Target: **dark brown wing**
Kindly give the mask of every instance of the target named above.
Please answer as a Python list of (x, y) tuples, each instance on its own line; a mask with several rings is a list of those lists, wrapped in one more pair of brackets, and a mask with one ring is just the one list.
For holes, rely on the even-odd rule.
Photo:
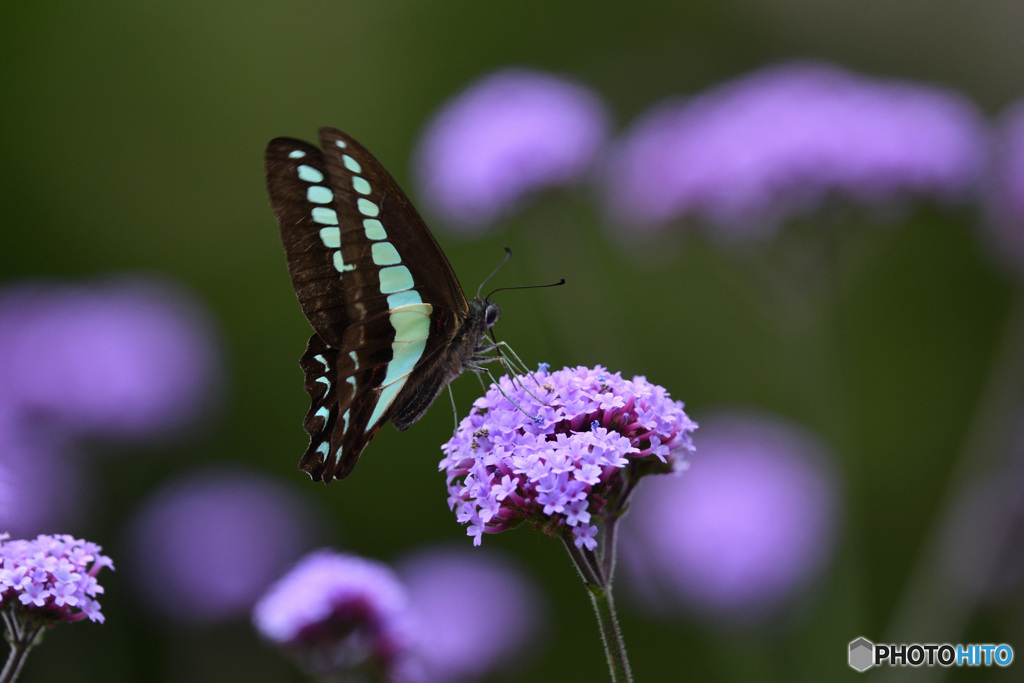
[[(380, 214), (378, 218), (386, 233), (386, 239), (396, 246), (402, 258), (402, 263), (411, 271), (416, 290), (423, 300), (455, 312), (460, 321), (468, 311), (468, 304), (454, 271), (438, 243), (408, 198), (382, 164), (356, 140), (339, 130), (327, 126), (319, 131), (326, 163), (343, 188), (351, 188), (351, 172), (346, 165), (345, 155), (355, 160), (361, 170), (359, 174), (368, 182), (370, 192), (366, 196), (349, 189), (349, 204), (355, 206), (359, 198), (364, 197), (379, 206)], [(368, 242), (362, 245), (368, 249)]]
[(338, 207), (329, 188), (332, 184), (321, 150), (304, 142), (287, 138), (276, 138), (268, 143), (265, 155), (266, 184), (272, 207), (278, 222), (292, 284), (306, 318), (326, 343), (337, 347), (341, 345), (342, 335), (349, 322), (343, 282), (335, 266), (332, 251), (325, 247), (321, 230), (330, 226), (322, 221), (337, 213)]
[(391, 176), (363, 146), (340, 131), (326, 127), (320, 131), (322, 150), (286, 137), (273, 140), (267, 147), (267, 186), (279, 222), (294, 287), (307, 318), (316, 331), (301, 362), (312, 403), (304, 424), (312, 442), (299, 465), (317, 481), (346, 477), (373, 434), (393, 415), (403, 415), (403, 427), (417, 419), (452, 375), (443, 371), (448, 349), (456, 342), (469, 314), (468, 304), (452, 269), (432, 234)]

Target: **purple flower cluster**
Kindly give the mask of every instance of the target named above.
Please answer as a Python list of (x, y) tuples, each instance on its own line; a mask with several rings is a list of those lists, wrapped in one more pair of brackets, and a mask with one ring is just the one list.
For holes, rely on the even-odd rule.
[(22, 537), (78, 523), (86, 516), (85, 486), (80, 476), (88, 473), (76, 451), (78, 438), (146, 439), (179, 431), (212, 406), (221, 378), (216, 342), (210, 319), (197, 303), (182, 289), (153, 278), (120, 275), (89, 284), (66, 284), (42, 281), (17, 283), (0, 289), (0, 527)]
[(542, 629), (541, 601), (536, 588), (510, 560), (489, 547), (477, 550), (435, 548), (418, 552), (401, 563), (398, 570), (409, 596), (411, 616), (416, 635), (416, 663), (424, 681), (432, 683), (483, 680), (491, 672), (524, 669), (523, 663)]
[[(570, 527), (576, 547), (596, 548), (597, 525), (591, 521), (612, 510), (640, 475), (657, 472), (682, 472), (686, 467), (685, 456), (694, 450), (690, 433), (698, 426), (685, 414), (682, 403), (671, 399), (665, 389), (637, 376), (631, 381), (600, 366), (569, 368), (550, 373), (543, 364), (538, 372), (514, 378), (502, 377), (498, 386), (492, 385), (444, 446), (440, 469), (446, 470), (450, 505), (460, 523), (469, 524), (468, 533), (479, 546), (482, 533), (497, 533), (526, 521), (553, 535)], [(621, 474), (628, 471), (628, 482)]]
[(987, 145), (984, 123), (975, 106), (955, 93), (920, 84), (870, 79), (827, 65), (798, 63), (770, 67), (691, 99), (663, 104), (641, 119), (607, 158), (604, 176), (605, 197), (614, 222), (625, 227), (651, 231), (671, 221), (691, 217), (713, 225), (721, 235), (733, 237), (767, 235), (784, 219), (813, 211), (834, 195), (865, 206), (886, 205), (912, 195), (943, 201), (958, 202), (973, 198), (983, 175)]
[(25, 617), (47, 622), (76, 621), (86, 618), (98, 622), (105, 621), (95, 596), (104, 592), (95, 577), (102, 567), (114, 568), (111, 559), (101, 553), (101, 546), (66, 535), (40, 535), (33, 540), (10, 540), (4, 535), (0, 540), (0, 557), (2, 564), (0, 571), (0, 604), (7, 606), (12, 605)]
[(49, 283), (23, 284), (0, 291), (0, 386), (4, 395), (1, 402), (23, 419), (36, 418), (73, 432), (130, 438), (162, 433), (183, 425), (205, 408), (219, 373), (215, 343), (209, 322), (194, 301), (179, 289), (150, 279), (122, 277), (86, 287)]
[(402, 679), (397, 673), (403, 667), (411, 645), (407, 616), (407, 596), (404, 586), (386, 565), (358, 557), (320, 550), (305, 557), (270, 589), (253, 609), (253, 621), (258, 631), (269, 640), (294, 652), (311, 674), (368, 668), (387, 680)]
[(505, 69), (483, 78), (449, 101), (426, 127), (414, 159), (414, 170), (424, 205), (454, 228), (468, 233), (480, 230), (533, 191), (574, 182), (584, 176), (607, 136), (608, 118), (601, 100), (581, 84), (553, 75), (524, 69)]
[(291, 654), (308, 673), (324, 677), (366, 675), (369, 679), (408, 683), (435, 683), (476, 680), (509, 664), (513, 656), (521, 656), (537, 632), (541, 604), (534, 587), (517, 568), (500, 555), (432, 548), (420, 551), (404, 559), (397, 574), (383, 563), (322, 549), (307, 555), (265, 593), (253, 610), (253, 624), (263, 636)]
[(314, 536), (321, 527), (308, 504), (277, 481), (233, 467), (217, 466), (191, 472), (168, 483), (148, 498), (126, 530), (123, 544), (126, 550), (122, 565), (142, 602), (165, 619), (189, 623), (216, 623), (247, 612), (271, 583), (315, 542)]

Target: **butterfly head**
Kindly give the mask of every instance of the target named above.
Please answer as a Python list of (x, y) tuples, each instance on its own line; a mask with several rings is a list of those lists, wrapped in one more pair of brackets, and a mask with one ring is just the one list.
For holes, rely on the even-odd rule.
[(491, 329), (499, 319), (501, 310), (497, 304), (484, 297), (478, 297), (469, 302), (470, 316), (477, 324), (478, 329), (485, 332)]

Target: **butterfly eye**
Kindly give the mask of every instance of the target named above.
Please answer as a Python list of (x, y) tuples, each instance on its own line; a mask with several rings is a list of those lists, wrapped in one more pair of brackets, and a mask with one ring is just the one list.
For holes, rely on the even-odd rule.
[(500, 308), (495, 304), (489, 303), (485, 312), (485, 323), (488, 328), (492, 327), (497, 321), (500, 314)]

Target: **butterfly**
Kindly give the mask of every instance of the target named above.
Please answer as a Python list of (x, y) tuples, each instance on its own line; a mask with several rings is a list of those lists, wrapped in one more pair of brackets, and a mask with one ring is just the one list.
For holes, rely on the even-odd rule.
[(346, 477), (375, 433), (389, 420), (398, 430), (405, 430), (424, 414), (438, 394), (464, 370), (483, 371), (481, 364), (497, 358), (487, 354), (498, 347), (485, 336), (500, 316), (500, 308), (484, 296), (467, 300), (451, 266), (430, 230), (389, 173), (360, 143), (337, 129), (326, 127), (319, 131), (320, 147), (287, 137), (270, 140), (265, 153), (266, 186), (279, 226), (291, 281), (302, 309), (314, 332), (300, 361), (311, 406), (302, 424), (311, 441), (298, 466), (315, 480), (327, 482)]

